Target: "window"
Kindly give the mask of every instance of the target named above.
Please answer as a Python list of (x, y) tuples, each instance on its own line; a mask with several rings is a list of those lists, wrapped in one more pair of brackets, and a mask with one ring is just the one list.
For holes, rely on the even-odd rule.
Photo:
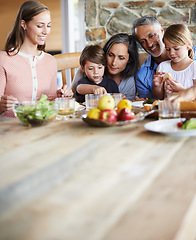
[(82, 51), (82, 50), (86, 44), (85, 35), (85, 22), (84, 18), (85, 10), (85, 0), (61, 0), (61, 4), (62, 22), (62, 35), (63, 39), (62, 43), (63, 47), (62, 52), (71, 52)]

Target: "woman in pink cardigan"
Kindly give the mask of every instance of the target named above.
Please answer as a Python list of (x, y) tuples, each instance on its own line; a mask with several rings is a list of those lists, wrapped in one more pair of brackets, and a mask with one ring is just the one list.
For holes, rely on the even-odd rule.
[(16, 101), (39, 100), (42, 94), (46, 94), (50, 100), (54, 99), (57, 96), (73, 96), (72, 90), (66, 85), (57, 91), (57, 64), (55, 58), (51, 55), (45, 52), (45, 42), (47, 37), (50, 32), (51, 24), (51, 20), (50, 13), (47, 7), (37, 1), (28, 1), (23, 3), (19, 10), (12, 30), (7, 39), (5, 47), (5, 51), (0, 51), (0, 113), (5, 116), (14, 117), (13, 106)]

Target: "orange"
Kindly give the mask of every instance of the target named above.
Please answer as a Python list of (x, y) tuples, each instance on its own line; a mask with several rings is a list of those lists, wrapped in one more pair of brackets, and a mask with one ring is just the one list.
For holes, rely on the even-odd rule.
[(93, 119), (99, 119), (100, 118), (101, 110), (97, 108), (92, 108), (94, 109), (90, 109), (87, 114), (87, 117)]
[(129, 108), (131, 110), (132, 109), (132, 105), (130, 100), (126, 99), (122, 99), (122, 101), (121, 99), (117, 105), (117, 108), (118, 110), (124, 108)]

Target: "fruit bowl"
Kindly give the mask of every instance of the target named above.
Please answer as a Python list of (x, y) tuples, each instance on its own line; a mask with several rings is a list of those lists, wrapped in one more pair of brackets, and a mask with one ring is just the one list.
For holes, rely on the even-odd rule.
[(19, 120), (26, 126), (32, 126), (32, 127), (36, 126), (40, 126), (45, 125), (49, 122), (50, 122), (56, 118), (56, 114), (57, 112), (55, 109), (54, 103), (50, 102), (51, 101), (46, 100), (42, 102), (40, 101), (41, 99), (38, 102), (34, 101), (25, 101), (16, 103), (14, 109), (15, 107), (15, 112)]
[(134, 119), (125, 121), (109, 122), (104, 120), (88, 118), (87, 115), (83, 115), (82, 120), (86, 123), (91, 126), (98, 127), (110, 127), (123, 126), (127, 125), (140, 121), (144, 120), (146, 116), (146, 113), (140, 112), (136, 114)]

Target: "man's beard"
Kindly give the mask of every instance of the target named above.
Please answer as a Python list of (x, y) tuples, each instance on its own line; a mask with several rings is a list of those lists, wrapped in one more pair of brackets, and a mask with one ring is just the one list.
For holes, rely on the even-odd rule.
[(157, 53), (155, 54), (149, 51), (148, 53), (153, 57), (157, 58), (161, 56), (165, 48), (165, 45), (159, 41), (159, 48), (160, 50), (158, 54)]

